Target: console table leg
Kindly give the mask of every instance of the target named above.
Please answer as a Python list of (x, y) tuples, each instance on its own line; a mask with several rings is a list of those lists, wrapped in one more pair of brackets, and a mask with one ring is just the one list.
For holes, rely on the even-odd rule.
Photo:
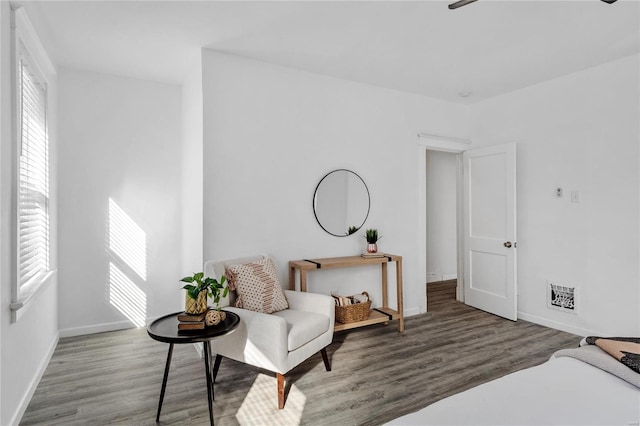
[(211, 377), (209, 346), (208, 342), (203, 342), (205, 365), (205, 371), (207, 387), (208, 401), (208, 407), (209, 411), (210, 423), (212, 426), (214, 425), (213, 408), (214, 389), (213, 388)]
[(290, 266), (289, 269), (289, 290), (294, 291), (295, 291), (295, 271), (296, 271), (294, 267)]
[(166, 385), (172, 357), (173, 348), (174, 344), (170, 343), (168, 352), (167, 357), (163, 379), (160, 396), (156, 419), (156, 422), (159, 422), (159, 419), (165, 393)]
[(302, 292), (306, 292), (307, 290), (307, 275), (306, 271), (301, 269), (300, 272), (300, 291)]
[(382, 306), (385, 308), (389, 307), (388, 306), (388, 264), (386, 263), (382, 263), (381, 266), (381, 274), (382, 296)]
[(397, 300), (397, 305), (399, 314), (398, 327), (398, 331), (403, 333), (404, 329), (404, 318), (403, 295), (403, 287), (402, 264), (402, 260), (398, 259), (396, 262), (396, 276)]

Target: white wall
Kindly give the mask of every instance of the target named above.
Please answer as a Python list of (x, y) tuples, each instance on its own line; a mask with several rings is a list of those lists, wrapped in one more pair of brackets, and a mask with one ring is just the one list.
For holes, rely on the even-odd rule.
[[(11, 79), (7, 70), (11, 63), (6, 60), (10, 47), (10, 31), (10, 5), (0, 3), (0, 282), (7, 282), (11, 278), (9, 266), (10, 256), (6, 250), (10, 250), (10, 241), (6, 238), (11, 228), (8, 220), (12, 207), (7, 201), (8, 191), (8, 184), (6, 180), (9, 176), (5, 172), (7, 155), (6, 144), (11, 135), (9, 126), (11, 122), (9, 95), (11, 87)], [(6, 290), (0, 290), (0, 306), (4, 306), (8, 302)], [(0, 423), (3, 419), (3, 399), (2, 386), (0, 383)], [(0, 327), (0, 351), (2, 347), (2, 327)], [(2, 364), (0, 355), (0, 379), (2, 376)]]
[(67, 69), (59, 72), (60, 98), (60, 133), (63, 138), (59, 154), (60, 210), (60, 261), (59, 316), (61, 335), (72, 335), (142, 325), (145, 319), (178, 310), (183, 306), (179, 280), (182, 276), (182, 210), (181, 185), (182, 172), (180, 87)]
[[(418, 270), (418, 243), (422, 237), (418, 232), (418, 199), (420, 151), (416, 134), (420, 131), (449, 135), (466, 135), (466, 110), (463, 106), (305, 72), (205, 50), (203, 54), (204, 130), (204, 251), (205, 259), (231, 257), (266, 252), (274, 256), (282, 281), (287, 277), (287, 261), (296, 259), (360, 254), (365, 249), (364, 228), (377, 228), (383, 237), (379, 244), (380, 251), (402, 255), (404, 259), (405, 311), (411, 314), (425, 311), (424, 272)], [(363, 178), (371, 192), (371, 211), (362, 231), (348, 237), (334, 237), (324, 232), (316, 222), (312, 208), (313, 192), (319, 180), (329, 171), (338, 168), (352, 169)], [(309, 290), (328, 294), (331, 289), (346, 294), (366, 290), (371, 293), (375, 304), (380, 304), (379, 268), (373, 266), (360, 269), (325, 271), (310, 275)], [(390, 270), (390, 283), (395, 283), (393, 266)], [(390, 303), (395, 306), (395, 293), (391, 292)]]
[(455, 279), (457, 275), (457, 236), (456, 232), (457, 224), (456, 202), (457, 192), (457, 165), (456, 154), (446, 152), (427, 150), (426, 154), (427, 224), (427, 276), (428, 282)]
[[(639, 101), (639, 56), (630, 57), (518, 91), (474, 105), (471, 110), (473, 147), (515, 141), (517, 146), (519, 317), (580, 334), (640, 335), (639, 242)], [(546, 280), (579, 288), (579, 312), (576, 316), (546, 308)], [(579, 203), (571, 203), (571, 190), (579, 191)], [(558, 199), (554, 193), (557, 187), (563, 187), (564, 196)]]
[(201, 55), (198, 53), (196, 62), (192, 67), (182, 86), (182, 166), (182, 183), (181, 187), (182, 205), (182, 256), (181, 277), (203, 270), (203, 165), (203, 108)]
[[(0, 374), (2, 378), (0, 389), (0, 425), (17, 424), (25, 409), (53, 352), (58, 338), (57, 305), (57, 275), (53, 276), (20, 311), (18, 322), (12, 322), (9, 307), (11, 296), (12, 271), (17, 258), (12, 247), (15, 233), (11, 218), (16, 206), (12, 191), (15, 172), (12, 161), (16, 153), (16, 146), (11, 134), (11, 123), (15, 117), (11, 102), (11, 72), (12, 62), (10, 48), (10, 9), (8, 1), (1, 1), (0, 6), (0, 192), (0, 283), (0, 334), (2, 341), (0, 352)], [(51, 245), (51, 268), (56, 269), (56, 167), (57, 123), (56, 112), (57, 86), (54, 76), (48, 87), (49, 109), (49, 135), (51, 166), (50, 195)], [(34, 15), (30, 14), (35, 30), (39, 32)], [(47, 39), (39, 34), (41, 40)]]

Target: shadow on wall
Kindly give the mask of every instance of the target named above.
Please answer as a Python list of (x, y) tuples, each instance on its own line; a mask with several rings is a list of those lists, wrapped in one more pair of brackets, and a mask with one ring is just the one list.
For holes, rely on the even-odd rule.
[(109, 266), (109, 302), (134, 325), (139, 328), (146, 325), (147, 299), (146, 293), (135, 282), (140, 284), (146, 281), (146, 269), (147, 251), (146, 234), (142, 229), (113, 199), (109, 197), (109, 209), (106, 251), (111, 260)]

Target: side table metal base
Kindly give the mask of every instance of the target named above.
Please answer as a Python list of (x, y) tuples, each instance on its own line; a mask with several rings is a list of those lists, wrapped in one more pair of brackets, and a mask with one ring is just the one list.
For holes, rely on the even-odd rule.
[(214, 425), (213, 408), (214, 391), (213, 384), (211, 377), (210, 361), (209, 346), (209, 342), (203, 342), (205, 369), (207, 387), (208, 399), (208, 403), (210, 422), (212, 426)]
[[(210, 364), (209, 346), (207, 342), (202, 342), (204, 351), (205, 375), (207, 385), (208, 405), (210, 424), (213, 426), (214, 424), (213, 410), (214, 390)], [(174, 344), (170, 343), (166, 361), (158, 407), (156, 419), (156, 422), (159, 422), (160, 415), (164, 398), (172, 356)]]
[[(211, 370), (209, 360), (209, 342), (202, 342), (202, 347), (204, 350), (204, 364), (205, 376), (207, 380), (207, 401), (209, 404), (209, 422), (213, 425), (213, 402), (214, 398), (213, 387), (213, 382), (211, 379)], [(167, 354), (167, 362), (164, 367), (164, 375), (162, 378), (162, 389), (160, 389), (160, 400), (158, 403), (158, 414), (156, 414), (156, 423), (160, 422), (160, 411), (162, 411), (162, 403), (164, 400), (164, 392), (167, 387), (167, 380), (169, 377), (169, 370), (171, 367), (171, 358), (173, 354), (173, 343), (169, 343), (169, 351)]]
[(219, 324), (215, 327), (211, 327), (199, 330), (191, 330), (187, 332), (180, 332), (178, 317), (182, 312), (177, 312), (157, 319), (147, 326), (147, 332), (152, 339), (169, 344), (169, 348), (166, 361), (156, 418), (156, 422), (159, 422), (161, 412), (173, 354), (174, 344), (189, 344), (202, 342), (203, 346), (205, 369), (205, 377), (207, 388), (208, 405), (210, 424), (214, 425), (213, 407), (214, 395), (214, 377), (212, 373), (209, 343), (210, 341), (224, 336), (234, 331), (237, 327), (240, 321), (239, 316), (232, 312), (226, 312), (226, 318)]
[(174, 344), (170, 343), (166, 361), (165, 368), (161, 390), (159, 402), (156, 419), (156, 422), (159, 422), (159, 419), (164, 398), (167, 380), (171, 362)]

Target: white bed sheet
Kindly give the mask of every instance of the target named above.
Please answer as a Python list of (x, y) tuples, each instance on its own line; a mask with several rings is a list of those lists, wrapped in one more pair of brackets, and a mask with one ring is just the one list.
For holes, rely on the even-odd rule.
[(613, 375), (576, 359), (567, 357), (552, 358), (542, 365), (519, 371), (439, 401), (419, 411), (391, 421), (389, 425), (405, 426), (440, 425), (570, 425), (613, 425), (640, 426), (640, 389)]

